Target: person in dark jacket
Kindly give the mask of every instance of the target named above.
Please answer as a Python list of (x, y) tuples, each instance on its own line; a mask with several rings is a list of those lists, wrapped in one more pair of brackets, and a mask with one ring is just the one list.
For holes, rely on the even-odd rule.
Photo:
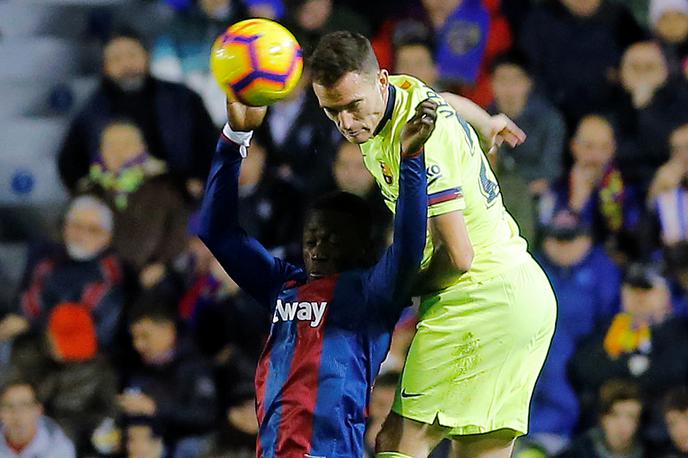
[(130, 331), (138, 359), (125, 370), (123, 390), (117, 399), (120, 410), (125, 416), (149, 416), (157, 419), (163, 429), (166, 444), (172, 446), (181, 439), (209, 432), (214, 423), (215, 413), (216, 392), (210, 365), (185, 341), (178, 336), (174, 312), (167, 304), (161, 303), (152, 295), (144, 295), (133, 308), (130, 317)]
[(188, 204), (168, 173), (165, 164), (151, 156), (142, 132), (135, 124), (126, 120), (114, 120), (107, 124), (102, 133), (100, 153), (91, 165), (89, 174), (80, 181), (79, 188), (89, 192), (100, 193), (114, 211), (113, 246), (126, 264), (138, 276), (141, 286), (148, 288), (155, 286), (165, 276), (168, 266), (185, 249), (187, 237)]
[(35, 249), (25, 270), (25, 277), (19, 300), (19, 308), (0, 320), (0, 340), (11, 340), (29, 329), (41, 334), (45, 328), (50, 311), (57, 305), (64, 302), (77, 302), (87, 307), (94, 316), (99, 344), (105, 351), (111, 350), (117, 331), (125, 296), (121, 262), (111, 248), (113, 217), (111, 210), (103, 201), (93, 196), (84, 195), (74, 199), (67, 210), (63, 227), (63, 243)]
[[(197, 181), (205, 181), (216, 139), (214, 126), (199, 96), (183, 85), (161, 81), (150, 76), (148, 66), (148, 54), (140, 37), (132, 31), (123, 29), (115, 33), (105, 45), (103, 53), (103, 77), (99, 87), (73, 121), (58, 156), (58, 165), (61, 178), (67, 188), (74, 191), (78, 181), (89, 173), (89, 167), (97, 158), (100, 151), (101, 133), (110, 120), (123, 117), (131, 119), (141, 128), (152, 155), (166, 162), (172, 174), (187, 185), (193, 193), (198, 187)], [(190, 178), (197, 182), (189, 182)]]
[(572, 438), (578, 418), (579, 406), (576, 394), (567, 376), (567, 366), (578, 345), (602, 324), (607, 322), (617, 312), (621, 279), (621, 271), (607, 255), (602, 247), (594, 244), (589, 228), (569, 212), (561, 212), (546, 229), (541, 253), (536, 257), (549, 278), (558, 299), (558, 323), (548, 356), (536, 388), (531, 407), (531, 434), (551, 452), (558, 452)]
[(653, 437), (658, 429), (651, 428), (661, 422), (661, 409), (655, 408), (666, 391), (673, 386), (684, 383), (688, 374), (688, 335), (686, 321), (673, 313), (670, 292), (667, 281), (654, 266), (632, 264), (627, 270), (623, 281), (621, 293), (621, 310), (607, 325), (602, 327), (581, 345), (571, 360), (570, 369), (572, 383), (577, 391), (584, 415), (583, 423), (590, 418), (599, 388), (607, 380), (618, 378), (633, 380), (639, 384), (650, 406), (651, 422), (647, 434)]
[(528, 56), (533, 65), (533, 70), (543, 90), (567, 117), (568, 126), (572, 127), (584, 115), (593, 110), (602, 111), (611, 104), (612, 86), (609, 75), (617, 66), (623, 50), (631, 43), (641, 38), (644, 34), (628, 10), (623, 6), (608, 0), (554, 0), (547, 2), (542, 2), (531, 11), (521, 29), (520, 47)]
[(647, 455), (639, 439), (643, 401), (640, 389), (635, 383), (621, 380), (610, 380), (603, 385), (600, 390), (598, 426), (588, 431), (574, 442), (559, 458), (642, 458), (656, 455)]

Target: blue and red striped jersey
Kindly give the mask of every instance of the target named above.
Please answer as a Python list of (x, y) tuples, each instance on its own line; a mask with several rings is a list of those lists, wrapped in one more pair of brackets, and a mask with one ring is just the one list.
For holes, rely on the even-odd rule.
[(201, 213), (201, 237), (229, 274), (242, 288), (272, 311), (271, 330), (256, 373), (256, 399), (259, 424), (258, 456), (268, 458), (299, 458), (308, 457), (349, 458), (363, 456), (366, 417), (371, 388), (389, 348), (392, 332), (402, 310), (409, 302), (409, 287), (421, 262), (427, 223), (427, 194), (423, 156), (402, 159), (399, 197), (397, 204), (393, 243), (372, 268), (346, 271), (309, 282), (303, 270), (269, 254), (262, 246), (239, 227), (236, 215), (238, 177), (241, 160), (237, 145), (223, 137), (215, 154)]

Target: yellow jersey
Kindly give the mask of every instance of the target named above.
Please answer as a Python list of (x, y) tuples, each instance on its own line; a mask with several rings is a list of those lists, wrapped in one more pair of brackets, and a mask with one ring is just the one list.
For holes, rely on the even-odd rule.
[[(365, 165), (375, 178), (389, 208), (393, 211), (399, 192), (400, 134), (405, 123), (414, 116), (416, 107), (422, 101), (428, 98), (435, 100), (439, 105), (435, 129), (425, 145), (426, 170), (428, 182), (428, 216), (432, 217), (455, 211), (462, 211), (474, 253), (473, 263), (469, 271), (457, 277), (456, 285), (490, 278), (530, 258), (525, 240), (519, 236), (518, 226), (504, 207), (498, 183), (482, 150), (476, 133), (459, 114), (432, 89), (413, 77), (402, 75), (392, 75), (390, 79), (389, 97), (386, 111), (375, 135), (368, 141), (360, 145)], [(423, 266), (427, 266), (433, 251), (432, 241), (428, 231)]]

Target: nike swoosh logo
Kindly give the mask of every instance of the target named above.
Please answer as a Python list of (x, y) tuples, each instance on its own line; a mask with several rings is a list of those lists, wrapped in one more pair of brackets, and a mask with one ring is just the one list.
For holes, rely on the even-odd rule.
[(423, 393), (407, 393), (404, 387), (401, 392), (401, 397), (406, 399), (409, 398), (414, 398), (418, 397), (423, 396)]

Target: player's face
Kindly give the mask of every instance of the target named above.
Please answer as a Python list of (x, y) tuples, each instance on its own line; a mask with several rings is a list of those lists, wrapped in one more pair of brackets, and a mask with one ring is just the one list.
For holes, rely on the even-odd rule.
[(359, 236), (353, 226), (356, 222), (351, 220), (351, 216), (338, 212), (317, 210), (310, 213), (304, 226), (303, 243), (303, 254), (305, 267), (310, 281), (360, 266), (364, 258), (365, 250)]
[(384, 114), (387, 100), (388, 80), (388, 74), (386, 70), (381, 70), (375, 75), (360, 74), (355, 72), (348, 72), (336, 83), (332, 87), (327, 87), (314, 82), (313, 87), (320, 104), (326, 114), (335, 124), (347, 141), (358, 144), (368, 141), (373, 135)]
[(680, 451), (684, 453), (688, 453), (688, 411), (671, 410), (665, 414), (665, 418), (671, 439), (675, 447)]

